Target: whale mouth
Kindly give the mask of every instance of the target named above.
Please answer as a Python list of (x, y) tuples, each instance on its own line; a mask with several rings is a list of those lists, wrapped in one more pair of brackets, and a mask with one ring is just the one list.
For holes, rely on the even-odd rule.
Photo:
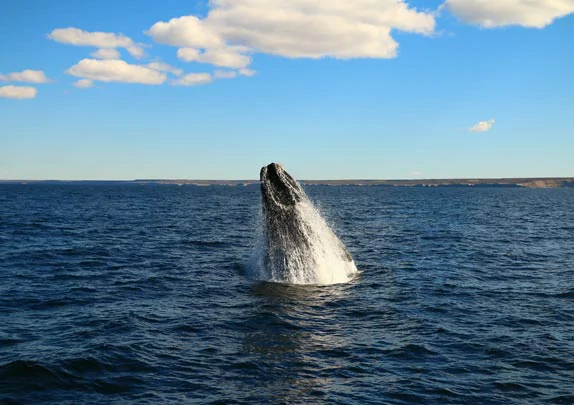
[(278, 207), (292, 207), (303, 199), (304, 191), (296, 180), (284, 170), (280, 164), (276, 163), (272, 163), (262, 168), (260, 174), (261, 187), (262, 197), (264, 202), (264, 206), (269, 207), (273, 206)]

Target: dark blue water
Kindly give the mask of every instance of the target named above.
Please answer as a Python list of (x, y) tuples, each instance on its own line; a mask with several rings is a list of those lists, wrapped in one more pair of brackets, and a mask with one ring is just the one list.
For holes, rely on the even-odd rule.
[(574, 189), (311, 187), (307, 190), (350, 249), (362, 274), (350, 284), (320, 287), (279, 285), (250, 280), (245, 266), (254, 246), (260, 206), (258, 187), (190, 187), (110, 184), (58, 185), (0, 185), (0, 403), (105, 404), (113, 403), (322, 404), (574, 404)]

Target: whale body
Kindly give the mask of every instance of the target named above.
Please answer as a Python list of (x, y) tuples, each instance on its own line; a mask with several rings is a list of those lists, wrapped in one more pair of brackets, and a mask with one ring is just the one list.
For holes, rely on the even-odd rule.
[(272, 281), (296, 284), (331, 284), (349, 281), (357, 271), (355, 264), (349, 252), (310, 201), (300, 184), (277, 163), (271, 163), (260, 170), (260, 181), (262, 200), (262, 214), (264, 246), (260, 264)]

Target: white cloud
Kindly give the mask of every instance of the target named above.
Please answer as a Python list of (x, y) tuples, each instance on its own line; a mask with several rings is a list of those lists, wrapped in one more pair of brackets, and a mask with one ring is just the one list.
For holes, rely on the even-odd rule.
[(180, 76), (183, 74), (183, 70), (178, 68), (173, 67), (165, 63), (161, 62), (154, 62), (147, 64), (146, 67), (157, 71), (170, 73), (175, 75), (176, 76)]
[(94, 86), (94, 84), (92, 80), (88, 79), (81, 79), (73, 83), (74, 86), (78, 88), (90, 88)]
[(135, 44), (132, 39), (122, 34), (118, 34), (106, 32), (88, 32), (77, 28), (69, 27), (71, 28), (56, 29), (48, 34), (48, 38), (61, 43), (78, 46), (90, 46), (100, 48), (124, 48), (133, 56), (137, 58), (143, 57), (144, 53), (143, 49), (140, 44)]
[(184, 76), (177, 80), (170, 82), (174, 85), (185, 86), (190, 86), (206, 84), (210, 83), (215, 79), (210, 74), (206, 73), (191, 73)]
[(122, 34), (109, 33), (105, 32), (89, 32), (76, 28), (69, 27), (71, 28), (57, 29), (53, 30), (48, 36), (52, 40), (62, 43), (79, 46), (91, 46), (101, 48), (115, 48), (120, 47), (125, 48), (132, 45), (134, 41)]
[(43, 71), (27, 69), (21, 72), (15, 72), (7, 74), (0, 74), (0, 80), (7, 81), (19, 82), (36, 83), (46, 83), (50, 81), (46, 76)]
[(482, 121), (473, 126), (473, 127), (469, 128), (469, 132), (475, 133), (480, 132), (485, 132), (490, 130), (494, 124), (495, 123), (495, 119), (491, 119), (487, 121)]
[(206, 18), (206, 23), (218, 30), (227, 41), (249, 47), (265, 53), (295, 58), (313, 58), (332, 57), (344, 59), (357, 58), (395, 58), (398, 45), (390, 35), (392, 29), (425, 34), (433, 34), (435, 25), (434, 16), (430, 13), (419, 12), (411, 8), (402, 0), (353, 0), (319, 0), (311, 2), (307, 0), (213, 0), (214, 7)]
[(114, 48), (102, 48), (95, 51), (90, 54), (90, 55), (95, 58), (100, 59), (120, 59), (120, 54), (118, 50)]
[(157, 22), (145, 33), (152, 37), (156, 42), (179, 47), (198, 48), (210, 48), (224, 46), (224, 41), (221, 36), (202, 20), (194, 16), (184, 16), (179, 18), (174, 18), (167, 22)]
[(535, 28), (543, 28), (550, 24), (557, 18), (563, 17), (574, 12), (574, 0), (498, 0), (494, 1), (478, 0), (446, 0), (442, 7), (447, 9), (460, 19), (465, 22), (481, 26), (485, 28), (490, 28), (514, 25)]
[(251, 69), (245, 68), (239, 70), (239, 74), (243, 76), (251, 77), (255, 75), (256, 73), (256, 71)]
[(209, 49), (203, 52), (193, 48), (180, 48), (177, 53), (178, 58), (188, 62), (193, 61), (211, 64), (219, 67), (236, 68), (244, 68), (251, 64), (251, 58), (248, 56), (241, 53), (246, 48), (228, 47), (221, 48)]
[(37, 94), (37, 90), (33, 87), (23, 86), (18, 86), (9, 85), (0, 87), (0, 98), (23, 99), (31, 99), (35, 98)]
[(145, 56), (145, 52), (142, 46), (138, 45), (133, 45), (126, 48), (128, 52), (129, 53), (134, 57), (138, 59), (140, 59), (144, 57)]
[(214, 73), (214, 77), (218, 79), (229, 79), (237, 77), (238, 73), (236, 71), (222, 70), (216, 70)]
[(171, 84), (188, 86), (209, 83), (217, 79), (256, 75), (256, 71), (250, 68), (253, 53), (263, 53), (292, 58), (321, 58), (328, 57), (341, 59), (364, 58), (392, 58), (397, 55), (398, 44), (390, 34), (395, 30), (431, 36), (435, 29), (435, 13), (410, 7), (405, 0), (277, 0), (209, 0), (209, 12), (203, 17), (189, 15), (155, 23), (145, 32), (156, 42), (178, 47), (177, 56), (183, 61), (210, 64), (219, 69), (212, 73), (192, 73), (184, 76), (181, 69), (159, 62), (153, 62), (146, 65), (132, 65), (120, 59), (119, 48), (123, 48), (133, 56), (143, 57), (143, 45), (134, 43), (132, 39), (120, 33), (106, 32), (89, 32), (74, 27), (54, 29), (47, 37), (58, 42), (78, 46), (90, 46), (99, 48), (91, 53), (92, 59), (84, 59), (69, 69), (67, 73), (86, 80), (75, 83), (81, 87), (92, 83), (87, 81), (112, 81), (133, 83), (156, 84), (165, 83), (168, 73), (180, 77)]
[(106, 60), (84, 59), (67, 70), (66, 73), (78, 77), (95, 81), (112, 82), (137, 83), (154, 85), (163, 83), (167, 78), (166, 74), (142, 65), (133, 65), (121, 60)]
[(177, 54), (178, 58), (185, 61), (194, 61), (198, 59), (199, 59), (201, 53), (200, 50), (193, 48), (182, 48), (178, 49)]
[(293, 58), (316, 58), (331, 57), (343, 59), (360, 58), (392, 58), (396, 56), (398, 45), (391, 35), (391, 29), (427, 35), (433, 34), (435, 26), (434, 13), (422, 12), (408, 6), (403, 0), (316, 0), (311, 2), (307, 0), (211, 0), (211, 9), (205, 18), (186, 16), (154, 24), (146, 33), (157, 42), (179, 47), (178, 55), (182, 60), (209, 63), (219, 67), (246, 68), (252, 62), (247, 53), (259, 52)]

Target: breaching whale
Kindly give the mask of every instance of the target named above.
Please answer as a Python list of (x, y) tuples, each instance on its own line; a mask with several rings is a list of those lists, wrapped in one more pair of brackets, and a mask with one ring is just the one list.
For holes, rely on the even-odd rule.
[(330, 228), (309, 199), (300, 184), (277, 163), (272, 163), (261, 168), (260, 179), (262, 202), (263, 249), (260, 265), (271, 281), (295, 284), (331, 284), (349, 281), (357, 271), (353, 259), (345, 246)]

